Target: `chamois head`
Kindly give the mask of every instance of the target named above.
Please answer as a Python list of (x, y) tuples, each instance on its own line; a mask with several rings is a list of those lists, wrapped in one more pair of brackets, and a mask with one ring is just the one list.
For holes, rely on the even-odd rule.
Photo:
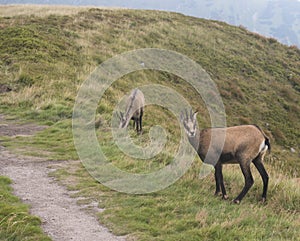
[(187, 110), (181, 113), (181, 121), (184, 127), (185, 131), (189, 137), (194, 137), (196, 134), (197, 127), (197, 123), (196, 116), (198, 112), (197, 111), (193, 113), (192, 109), (191, 109), (189, 114)]
[(123, 112), (119, 112), (117, 113), (120, 121), (119, 128), (123, 128), (126, 127), (126, 121), (127, 123), (126, 118), (127, 117), (125, 117)]

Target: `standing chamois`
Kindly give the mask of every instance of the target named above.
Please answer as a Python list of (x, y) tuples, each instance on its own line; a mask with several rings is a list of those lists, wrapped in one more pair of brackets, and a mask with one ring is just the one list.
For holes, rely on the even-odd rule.
[(138, 134), (142, 134), (142, 118), (144, 110), (144, 103), (145, 105), (144, 95), (141, 90), (140, 90), (136, 88), (131, 93), (127, 100), (126, 105), (125, 113), (120, 112), (119, 116), (120, 120), (119, 128), (127, 128), (128, 125), (131, 119), (134, 121), (133, 126), (134, 128), (136, 125), (136, 130)]
[[(202, 161), (204, 161), (210, 147), (212, 152), (211, 152), (207, 162), (214, 165), (215, 171), (215, 176), (216, 188), (215, 195), (222, 194), (223, 199), (228, 199), (223, 181), (222, 166), (224, 164), (239, 164), (245, 179), (245, 185), (241, 192), (233, 201), (238, 204), (243, 198), (254, 183), (250, 168), (251, 161), (255, 165), (261, 176), (263, 183), (262, 201), (265, 202), (266, 198), (269, 178), (262, 162), (267, 150), (270, 152), (271, 148), (269, 139), (259, 127), (255, 125), (243, 125), (224, 128), (210, 128), (201, 130), (197, 130), (196, 123), (196, 118), (197, 112), (193, 113), (191, 109), (190, 113), (187, 111), (181, 113), (181, 121), (188, 136), (189, 142), (197, 152)], [(210, 143), (212, 134), (214, 138), (214, 142)], [(212, 160), (215, 156), (217, 160)]]

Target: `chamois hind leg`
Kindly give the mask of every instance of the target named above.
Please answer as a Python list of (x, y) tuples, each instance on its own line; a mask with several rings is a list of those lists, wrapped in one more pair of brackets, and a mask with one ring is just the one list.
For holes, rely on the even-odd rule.
[(139, 128), (139, 118), (137, 118), (136, 120), (135, 118), (136, 130), (138, 134), (140, 133)]
[(263, 187), (262, 202), (265, 202), (266, 200), (268, 186), (268, 182), (269, 178), (268, 173), (266, 171), (262, 162), (263, 156), (261, 155), (259, 155), (253, 162), (255, 166), (259, 172), (261, 176), (263, 183)]
[(222, 166), (221, 164), (220, 180), (220, 183), (222, 192), (222, 196), (225, 201), (226, 199), (227, 201), (228, 197), (226, 193), (225, 187), (223, 179)]
[(245, 183), (244, 187), (239, 195), (234, 199), (234, 203), (240, 203), (240, 202), (249, 190), (253, 184), (254, 182), (251, 172), (250, 167), (250, 163), (251, 162), (247, 163), (240, 162), (240, 166), (243, 174), (244, 175)]
[(226, 193), (225, 187), (223, 179), (222, 169), (222, 165), (220, 162), (216, 164), (215, 169), (215, 176), (216, 186), (216, 190), (215, 195), (219, 195), (220, 193), (220, 189), (221, 187), (222, 195), (223, 199), (228, 199), (228, 197)]

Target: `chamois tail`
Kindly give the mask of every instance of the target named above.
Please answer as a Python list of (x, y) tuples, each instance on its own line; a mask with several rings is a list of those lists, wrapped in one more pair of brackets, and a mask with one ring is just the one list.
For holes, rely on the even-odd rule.
[(265, 137), (265, 143), (268, 147), (269, 154), (271, 151), (271, 146), (269, 138), (266, 136)]
[(269, 154), (271, 151), (271, 146), (269, 137), (265, 134), (263, 130), (257, 125), (254, 125), (263, 135), (265, 139), (265, 144), (268, 148)]

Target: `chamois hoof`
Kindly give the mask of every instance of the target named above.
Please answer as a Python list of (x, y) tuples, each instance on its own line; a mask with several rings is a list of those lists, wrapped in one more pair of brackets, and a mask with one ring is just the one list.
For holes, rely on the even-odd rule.
[(227, 195), (223, 195), (222, 198), (224, 200), (228, 200), (228, 196)]
[(222, 196), (222, 192), (215, 192), (215, 194), (213, 195), (218, 196)]
[(261, 201), (262, 203), (266, 203), (266, 198), (264, 196)]
[(233, 199), (233, 203), (238, 204), (240, 204), (240, 200), (235, 199), (234, 201)]

